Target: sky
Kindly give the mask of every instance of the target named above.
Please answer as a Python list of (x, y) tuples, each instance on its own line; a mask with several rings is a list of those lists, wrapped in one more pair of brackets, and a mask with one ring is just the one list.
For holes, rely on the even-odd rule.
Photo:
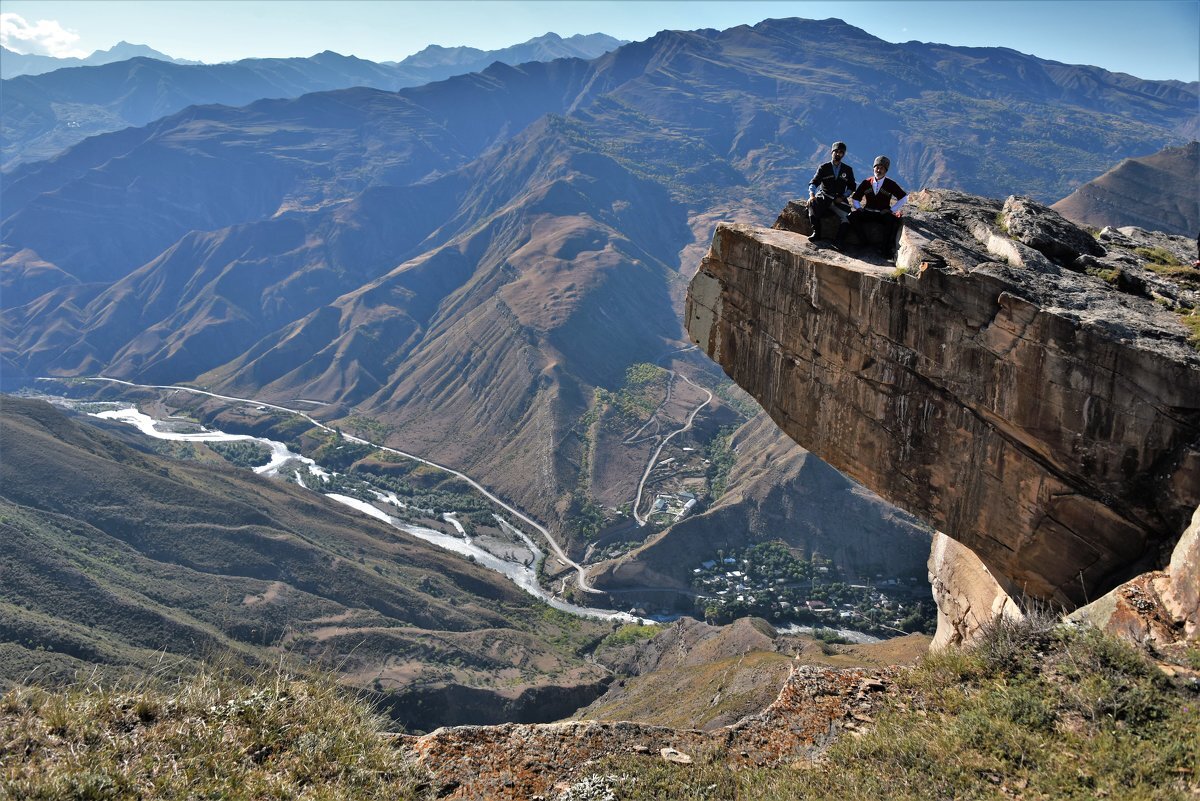
[(251, 57), (303, 57), (327, 50), (375, 61), (398, 61), (430, 44), (496, 50), (550, 32), (565, 36), (600, 32), (631, 41), (643, 40), (664, 29), (728, 28), (776, 17), (839, 18), (891, 43), (915, 40), (967, 46), (1002, 46), (1059, 62), (1093, 65), (1147, 79), (1200, 80), (1200, 0), (773, 0), (339, 0), (0, 0), (0, 44), (17, 52), (81, 57), (124, 41), (148, 45), (172, 57), (213, 63)]

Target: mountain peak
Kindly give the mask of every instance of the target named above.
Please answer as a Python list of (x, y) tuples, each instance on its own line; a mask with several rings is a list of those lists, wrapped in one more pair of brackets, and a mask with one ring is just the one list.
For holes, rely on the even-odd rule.
[(173, 62), (177, 60), (147, 45), (131, 43), (123, 40), (106, 50), (98, 49), (82, 61), (86, 64), (97, 64), (137, 57), (148, 57)]
[(7, 79), (25, 75), (38, 75), (64, 68), (73, 67), (99, 66), (141, 57), (172, 63), (188, 65), (196, 65), (202, 62), (177, 59), (143, 44), (134, 44), (123, 40), (106, 50), (98, 49), (85, 58), (62, 58), (33, 54), (22, 54), (7, 48), (3, 49), (4, 60), (0, 67), (0, 78)]
[(627, 43), (602, 33), (578, 34), (565, 38), (552, 31), (524, 42), (500, 49), (484, 51), (474, 47), (430, 45), (399, 62), (400, 66), (423, 67), (441, 66), (460, 72), (478, 71), (497, 61), (512, 65), (532, 61), (542, 61), (565, 57), (575, 57), (590, 60)]

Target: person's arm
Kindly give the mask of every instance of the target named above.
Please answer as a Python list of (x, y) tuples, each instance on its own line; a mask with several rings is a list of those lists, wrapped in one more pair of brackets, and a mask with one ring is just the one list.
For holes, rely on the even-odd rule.
[(845, 189), (843, 194), (843, 198), (849, 197), (853, 192), (856, 185), (855, 177), (852, 168), (847, 165), (842, 165), (847, 177), (846, 178)]
[(869, 181), (863, 180), (858, 186), (851, 196), (852, 204), (855, 209), (861, 209), (861, 201), (865, 194), (869, 189)]
[(891, 208), (892, 213), (897, 217), (901, 216), (901, 210), (908, 200), (908, 195), (899, 185), (892, 181), (891, 186), (893, 196), (897, 198), (897, 202)]
[(816, 194), (818, 188), (819, 188), (822, 178), (822, 172), (824, 167), (823, 163), (817, 170), (809, 184), (809, 199), (811, 200)]

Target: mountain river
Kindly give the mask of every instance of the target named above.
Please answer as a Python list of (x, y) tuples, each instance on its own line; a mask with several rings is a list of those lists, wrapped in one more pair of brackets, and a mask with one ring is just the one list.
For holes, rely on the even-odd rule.
[[(572, 604), (545, 590), (538, 582), (536, 568), (546, 552), (528, 535), (497, 514), (496, 519), (503, 532), (524, 544), (517, 548), (526, 558), (513, 558), (512, 552), (501, 557), (467, 535), (452, 511), (442, 517), (459, 532), (458, 536), (406, 523), (391, 516), (372, 503), (336, 493), (322, 493), (331, 499), (384, 522), (434, 545), (473, 559), (479, 565), (502, 574), (527, 593), (564, 612), (583, 617), (643, 624), (668, 622), (676, 616), (640, 617), (629, 613)], [(310, 490), (333, 475), (311, 459), (290, 451), (284, 443), (247, 435), (229, 434), (200, 426), (192, 421), (157, 420), (130, 407), (91, 413), (95, 417), (129, 423), (148, 436), (166, 440), (209, 442), (253, 441), (269, 447), (271, 455), (267, 463), (253, 469), (259, 475), (280, 476), (290, 469), (298, 484)], [(593, 592), (582, 567), (568, 558), (546, 530), (527, 516), (502, 501), (469, 476), (414, 455), (384, 447), (384, 449), (446, 471), (465, 480), (491, 500), (540, 533), (562, 561), (578, 570), (581, 590)], [(247, 403), (303, 416), (315, 425), (325, 427), (303, 412), (251, 399), (225, 396), (189, 387), (134, 384), (116, 379), (96, 377), (88, 380), (109, 382), (133, 387), (187, 391), (234, 402)], [(879, 638), (855, 630), (833, 629), (842, 637), (854, 643), (878, 642)], [(377, 501), (401, 507), (405, 505), (393, 494), (377, 493)], [(792, 625), (778, 628), (784, 634), (813, 633), (810, 627)], [(74, 406), (77, 402), (60, 397), (46, 397), (64, 405)], [(347, 436), (350, 440), (375, 445), (364, 440)], [(307, 475), (314, 480), (311, 485), (304, 480)]]
[[(374, 505), (360, 499), (335, 493), (323, 493), (326, 497), (393, 526), (434, 545), (473, 559), (479, 565), (502, 574), (527, 593), (562, 611), (579, 616), (636, 623), (652, 622), (624, 612), (573, 605), (546, 591), (537, 581), (536, 566), (546, 554), (529, 536), (498, 516), (497, 521), (506, 533), (521, 540), (532, 558), (522, 561), (503, 558), (479, 545), (467, 535), (452, 512), (443, 516), (461, 535), (457, 536), (402, 522)], [(89, 413), (97, 418), (129, 423), (148, 436), (165, 440), (204, 442), (252, 441), (270, 447), (271, 455), (268, 463), (254, 468), (254, 472), (267, 476), (280, 476), (291, 470), (297, 483), (309, 489), (317, 489), (332, 474), (310, 459), (291, 451), (281, 442), (246, 435), (230, 434), (202, 427), (192, 422), (180, 423), (170, 420), (156, 420), (132, 407)], [(404, 505), (392, 494), (378, 493), (378, 500), (398, 506)], [(306, 476), (316, 480), (311, 485), (304, 480)]]

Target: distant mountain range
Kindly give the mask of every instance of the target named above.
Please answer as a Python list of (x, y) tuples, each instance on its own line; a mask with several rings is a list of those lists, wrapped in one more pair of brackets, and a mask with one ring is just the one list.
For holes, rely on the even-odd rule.
[(1151, 155), (1126, 159), (1110, 170), (1080, 187), (1067, 197), (1054, 204), (1053, 208), (1074, 222), (1099, 228), (1106, 226), (1120, 227), (1129, 225), (1186, 236), (1195, 236), (1200, 230), (1200, 195), (1195, 188), (1196, 177), (1200, 175), (1200, 142), (1192, 141), (1186, 145), (1166, 148)]
[[(927, 185), (1055, 201), (1123, 158), (1185, 143), (1197, 135), (1199, 83), (1144, 81), (1091, 67), (1062, 65), (1003, 49), (885, 42), (842, 22), (791, 19), (720, 31), (666, 32), (594, 58), (506, 65), (394, 92), (360, 87), (231, 106), (193, 106), (145, 125), (88, 138), (51, 160), (19, 165), (3, 181), (2, 380), (11, 386), (36, 375), (104, 374), (147, 383), (195, 382), (242, 397), (321, 400), (323, 418), (386, 432), (387, 443), (466, 469), (567, 536), (576, 555), (588, 546), (571, 522), (580, 498), (602, 497), (606, 464), (634, 465), (621, 480), (634, 485), (647, 455), (597, 425), (619, 407), (631, 366), (660, 362), (716, 387), (721, 381), (690, 359), (679, 319), (684, 282), (700, 260), (717, 219), (769, 223), (788, 199), (801, 196), (833, 138), (850, 143), (849, 163), (862, 171), (879, 152), (892, 156), (892, 176), (911, 190)], [(764, 469), (738, 496), (788, 503), (768, 488), (779, 479)], [(728, 406), (716, 399), (699, 419), (710, 440)], [(748, 474), (756, 453), (747, 449), (737, 466)], [(749, 507), (722, 513), (746, 520)]]
[(96, 50), (91, 55), (82, 58), (72, 57), (63, 58), (33, 54), (21, 54), (0, 46), (0, 78), (6, 79), (26, 75), (37, 75), (64, 68), (95, 66), (141, 57), (179, 64), (199, 64), (200, 62), (173, 58), (146, 45), (135, 44), (122, 41), (107, 50)]
[(397, 62), (382, 62), (386, 66), (398, 66), (427, 76), (426, 81), (445, 79), (453, 75), (482, 70), (494, 62), (516, 64), (534, 61), (547, 61), (567, 57), (591, 59), (629, 42), (600, 33), (575, 35), (565, 38), (552, 32), (506, 48), (489, 51), (468, 47), (447, 47), (431, 45)]
[[(264, 98), (291, 98), (312, 92), (362, 86), (393, 91), (483, 69), (495, 62), (514, 64), (568, 57), (591, 59), (625, 43), (603, 34), (577, 35), (567, 38), (550, 33), (523, 43), (495, 51), (431, 46), (399, 62), (376, 63), (327, 51), (308, 58), (247, 59), (231, 63), (208, 65), (177, 61), (142, 46), (118, 46), (105, 54), (130, 53), (123, 56), (88, 62), (105, 66), (34, 74), (3, 83), (5, 107), (0, 127), (0, 168), (7, 170), (20, 163), (49, 158), (90, 136), (148, 123), (192, 105), (218, 104), (239, 106)], [(58, 62), (67, 60), (12, 55)]]

